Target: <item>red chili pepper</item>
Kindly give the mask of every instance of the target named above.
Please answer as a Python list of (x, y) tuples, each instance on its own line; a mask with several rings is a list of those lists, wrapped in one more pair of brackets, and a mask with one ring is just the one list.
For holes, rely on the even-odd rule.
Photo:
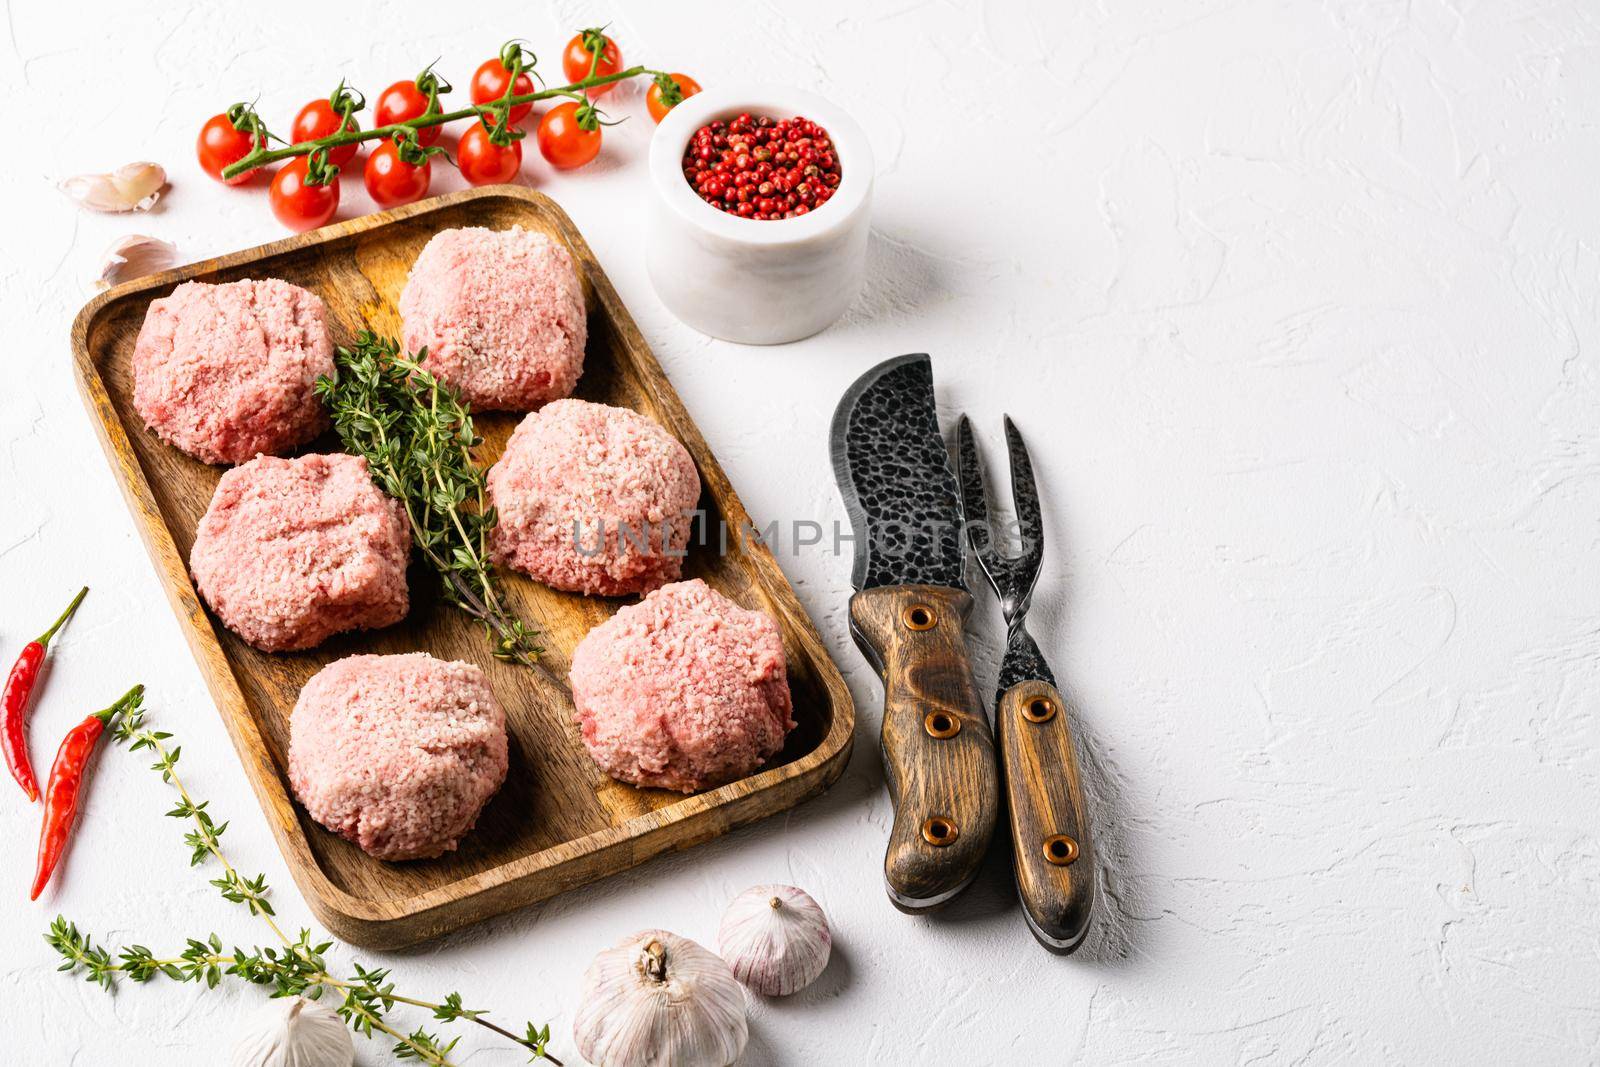
[(123, 712), (136, 709), (141, 701), (144, 687), (138, 684), (112, 705), (90, 715), (67, 733), (56, 756), (46, 786), (44, 816), (38, 852), (37, 868), (30, 898), (36, 900), (47, 884), (64, 851), (76, 818), (79, 798), (88, 762), (106, 728)]
[(71, 617), (88, 592), (88, 587), (83, 587), (66, 610), (44, 634), (24, 647), (6, 680), (0, 702), (3, 706), (3, 720), (0, 724), (0, 745), (8, 768), (31, 802), (36, 801), (39, 795), (35, 776), (27, 750), (25, 717), (30, 698), (50, 641), (56, 633)]

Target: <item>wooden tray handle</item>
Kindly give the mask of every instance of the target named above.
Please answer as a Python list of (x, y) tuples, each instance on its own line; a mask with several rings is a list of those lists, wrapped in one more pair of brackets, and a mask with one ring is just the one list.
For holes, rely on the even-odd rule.
[(868, 589), (853, 596), (850, 608), (857, 639), (880, 670), (886, 686), (881, 748), (895, 815), (885, 860), (885, 877), (891, 901), (903, 911), (924, 911), (947, 902), (974, 880), (989, 844), (998, 812), (998, 778), (992, 730), (974, 682), (964, 634), (964, 622), (974, 600), (965, 591), (935, 586), (908, 585)]
[(1016, 879), (1027, 922), (1039, 941), (1052, 952), (1068, 954), (1080, 947), (1088, 928), (1094, 893), (1094, 852), (1076, 756), (1065, 704), (1056, 688), (1041, 679), (1019, 682), (1001, 695), (996, 714), (1014, 850)]

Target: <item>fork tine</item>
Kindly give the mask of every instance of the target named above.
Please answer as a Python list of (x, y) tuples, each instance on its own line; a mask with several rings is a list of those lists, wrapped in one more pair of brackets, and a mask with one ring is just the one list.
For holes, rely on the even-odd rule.
[(1015, 562), (1022, 576), (1030, 586), (1041, 565), (1043, 550), (1043, 531), (1040, 501), (1030, 456), (1019, 432), (1011, 418), (1006, 414), (1004, 421), (1009, 456), (1013, 499), (1020, 537), (1020, 552)]
[(957, 431), (958, 453), (958, 475), (963, 515), (968, 541), (982, 564), (993, 550), (988, 521), (985, 480), (981, 460), (977, 451), (969, 419), (964, 413), (959, 419)]

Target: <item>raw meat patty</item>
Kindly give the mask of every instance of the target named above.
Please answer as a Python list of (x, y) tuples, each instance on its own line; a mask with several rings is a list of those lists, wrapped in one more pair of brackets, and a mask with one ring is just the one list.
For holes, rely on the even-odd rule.
[(581, 737), (592, 758), (607, 774), (626, 782), (690, 792), (726, 783), (749, 774), (780, 750), (794, 724), (781, 637), (775, 620), (763, 613), (743, 609), (697, 579), (665, 586), (591, 630), (575, 649), (569, 674)]
[(441, 231), (432, 238), (417, 258), (400, 300), (406, 349), (415, 352), (427, 347), (426, 367), (457, 390), (474, 409), (526, 411), (571, 393), (583, 369), (587, 324), (581, 287), (568, 249), (543, 234), (516, 227), (501, 231), (473, 227)]
[(315, 820), (380, 860), (430, 858), (455, 849), (504, 780), (508, 766), (508, 745), (504, 714), (477, 665), (439, 660), (422, 652), (398, 655), (356, 655), (337, 661), (317, 673), (303, 688), (290, 722), (289, 775), (296, 796)]
[(492, 538), (497, 559), (553, 587), (593, 595), (619, 595), (646, 591), (679, 577), (701, 485), (693, 461), (681, 443), (653, 420), (627, 409), (570, 399), (557, 401), (525, 417), (514, 432), (501, 459), (488, 472), (488, 494), (500, 517)]
[(329, 425), (325, 409), (313, 391), (317, 377), (335, 373), (323, 300), (306, 290), (274, 278), (215, 285), (190, 281), (150, 304), (133, 353), (134, 405), (146, 424), (170, 444), (207, 463), (241, 463), (260, 453), (277, 454), (312, 440)]
[(402, 619), (408, 610), (406, 571), (410, 547), (409, 529), (402, 505), (375, 486), (364, 458), (339, 454), (284, 459), (261, 456), (224, 473), (197, 532), (189, 563), (199, 591), (224, 624), (255, 647), (270, 652), (311, 648), (337, 632), (390, 625)]

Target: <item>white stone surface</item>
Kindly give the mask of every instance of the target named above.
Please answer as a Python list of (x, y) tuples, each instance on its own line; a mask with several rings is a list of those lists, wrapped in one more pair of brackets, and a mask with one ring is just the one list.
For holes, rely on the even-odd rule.
[[(846, 636), (847, 561), (811, 546), (782, 561), (849, 678), (860, 709), (856, 760), (826, 797), (706, 846), (408, 953), (334, 953), (392, 966), (408, 991), (459, 991), (503, 1020), (550, 1020), (569, 1063), (577, 978), (596, 949), (649, 924), (710, 942), (723, 904), (757, 880), (802, 884), (831, 912), (839, 941), (834, 965), (806, 995), (753, 1007), (750, 1064), (1173, 1062), (1592, 1062), (1600, 1052), (1600, 796), (1600, 509), (1600, 198), (1600, 21), (1579, 1), (929, 3), (442, 5), (9, 2), (0, 43), (10, 150), (1, 171), (6, 388), (0, 391), (0, 657), (7, 661), (80, 582), (93, 585), (33, 719), (38, 760), (68, 723), (142, 678), (157, 721), (181, 734), (192, 787), (233, 823), (227, 840), (243, 869), (266, 872), (287, 925), (308, 922), (148, 563), (72, 384), (67, 331), (103, 246), (130, 229), (162, 235), (194, 259), (279, 237), (261, 189), (225, 190), (197, 173), (191, 147), (199, 122), (231, 101), (256, 97), (275, 125), (344, 75), (370, 93), (437, 57), (457, 86), (507, 36), (527, 36), (549, 67), (570, 30), (609, 19), (627, 57), (717, 81), (786, 80), (838, 101), (867, 128), (881, 163), (868, 290), (842, 324), (800, 345), (753, 350), (707, 341), (670, 320), (647, 286), (640, 247), (649, 123), (635, 90), (617, 94), (602, 161), (567, 177), (532, 161), (523, 179), (555, 195), (582, 227), (749, 506), (760, 519), (842, 519), (823, 444), (834, 399), (861, 370), (886, 355), (930, 348), (947, 416), (970, 411), (995, 454), (1002, 410), (1028, 433), (1047, 500), (1048, 558), (1034, 613), (1042, 642), (1075, 700), (1104, 870), (1094, 940), (1074, 959), (1047, 957), (1025, 933), (1003, 865), (937, 918), (899, 916), (883, 898), (878, 867), (889, 811), (876, 754), (879, 687)], [(114, 998), (59, 975), (39, 934), (58, 910), (112, 942), (172, 946), (196, 932), (247, 943), (261, 931), (190, 870), (158, 778), (123, 753), (100, 764), (74, 851), (44, 901), (25, 904), (37, 813), (0, 788), (9, 905), (0, 910), (0, 986), (9, 1062), (211, 1066), (263, 994), (252, 988), (124, 987)], [(80, 215), (51, 180), (143, 157), (164, 162), (174, 183), (158, 212), (133, 219)], [(992, 684), (997, 611), (979, 592), (983, 689)], [(459, 1050), (470, 1065), (523, 1062), (473, 1033)], [(362, 1043), (360, 1063), (388, 1062), (380, 1045)]]

